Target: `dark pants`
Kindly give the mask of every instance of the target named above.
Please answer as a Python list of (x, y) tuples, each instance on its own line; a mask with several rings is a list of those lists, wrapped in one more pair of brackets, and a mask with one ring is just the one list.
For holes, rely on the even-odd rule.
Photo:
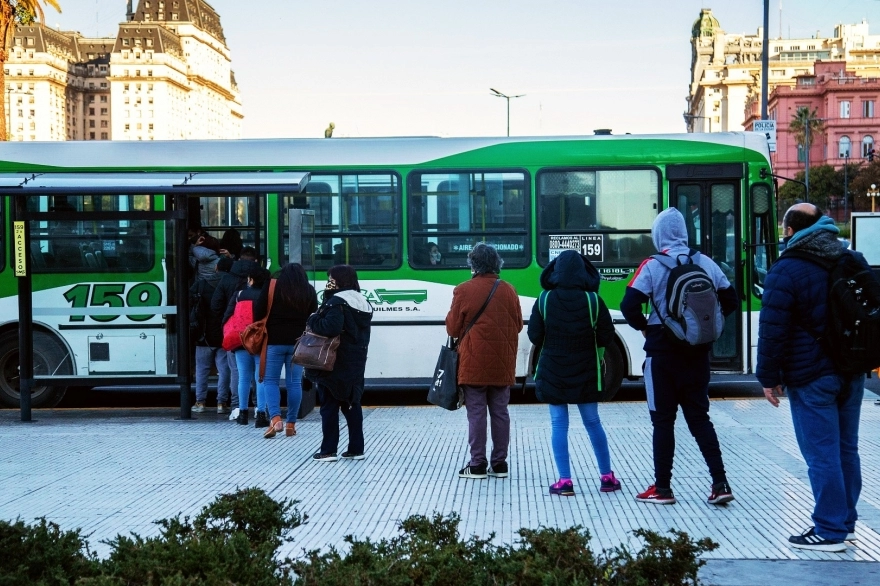
[(492, 442), (491, 465), (507, 462), (510, 433), (510, 420), (508, 410), (510, 395), (510, 386), (494, 386), (474, 387), (462, 385), (469, 426), (468, 437), (471, 455), (470, 466), (487, 466), (486, 448), (487, 440), (487, 408), (490, 420)]
[(674, 426), (679, 405), (689, 429), (697, 443), (709, 469), (713, 483), (727, 481), (721, 452), (717, 436), (709, 415), (708, 387), (710, 376), (708, 353), (696, 357), (662, 356), (648, 357), (646, 361), (645, 374), (647, 397), (653, 429), (653, 448), (656, 486), (670, 489), (675, 447)]
[(323, 437), (320, 450), (321, 454), (337, 453), (340, 433), (339, 428), (339, 411), (341, 410), (348, 426), (349, 443), (347, 451), (356, 454), (364, 454), (363, 413), (360, 403), (343, 403), (334, 398), (331, 392), (318, 385)]

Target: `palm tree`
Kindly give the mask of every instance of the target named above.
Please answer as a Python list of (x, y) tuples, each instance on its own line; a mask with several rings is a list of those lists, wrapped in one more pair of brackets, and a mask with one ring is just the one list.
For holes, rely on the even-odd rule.
[[(5, 91), (5, 72), (4, 68), (9, 55), (9, 49), (14, 33), (16, 23), (31, 23), (36, 19), (43, 20), (43, 13), (41, 2), (52, 7), (61, 12), (58, 0), (0, 0), (0, 37), (3, 43), (0, 49), (0, 90)], [(0, 140), (7, 141), (7, 132), (6, 121), (7, 121), (5, 100), (0, 95)]]
[(789, 126), (789, 130), (792, 134), (799, 149), (804, 153), (805, 171), (806, 199), (809, 201), (809, 179), (810, 151), (811, 145), (815, 143), (815, 137), (820, 136), (824, 129), (823, 120), (818, 117), (818, 113), (815, 108), (811, 111), (807, 106), (800, 106), (792, 118)]

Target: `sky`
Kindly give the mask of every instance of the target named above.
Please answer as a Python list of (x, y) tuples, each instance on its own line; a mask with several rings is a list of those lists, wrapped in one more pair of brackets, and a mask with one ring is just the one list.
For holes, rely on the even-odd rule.
[[(243, 137), (321, 137), (331, 121), (337, 137), (394, 136), (504, 136), (507, 131), (507, 100), (492, 96), (490, 87), (508, 95), (525, 94), (510, 101), (510, 136), (593, 134), (593, 129), (610, 128), (614, 134), (630, 133), (683, 132), (691, 62), (690, 31), (702, 8), (709, 7), (726, 32), (756, 34), (762, 23), (763, 0), (633, 0), (619, 1), (577, 0), (438, 0), (208, 0), (221, 17), (244, 107)], [(869, 21), (872, 34), (880, 34), (880, 0), (770, 0), (770, 38), (830, 36), (835, 25)], [(60, 0), (62, 14), (46, 7), (46, 24), (90, 36), (115, 36), (120, 22), (125, 21), (125, 0)]]

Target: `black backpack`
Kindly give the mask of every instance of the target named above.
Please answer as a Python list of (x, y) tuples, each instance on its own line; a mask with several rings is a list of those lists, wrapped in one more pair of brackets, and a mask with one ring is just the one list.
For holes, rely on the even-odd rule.
[(823, 349), (842, 374), (860, 374), (868, 372), (880, 366), (880, 282), (872, 270), (864, 266), (851, 251), (846, 251), (837, 259), (821, 258), (808, 253), (793, 250), (785, 252), (784, 257), (801, 258), (822, 266), (829, 274), (826, 323), (824, 335), (806, 330), (822, 344)]
[(724, 325), (724, 319), (713, 280), (698, 263), (700, 253), (691, 249), (687, 255), (681, 254), (674, 257), (661, 253), (652, 257), (671, 270), (667, 282), (665, 315), (651, 298), (652, 304), (663, 324), (674, 337), (690, 345), (699, 345), (711, 343), (720, 338)]
[(205, 282), (199, 278), (195, 293), (190, 290), (189, 299), (189, 318), (190, 340), (197, 342), (201, 342), (205, 335), (205, 326), (204, 313), (201, 306)]

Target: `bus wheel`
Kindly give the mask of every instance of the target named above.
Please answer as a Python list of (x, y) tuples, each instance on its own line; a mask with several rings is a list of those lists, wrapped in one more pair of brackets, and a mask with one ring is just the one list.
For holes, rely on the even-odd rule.
[(609, 346), (606, 347), (602, 364), (603, 372), (603, 389), (604, 397), (603, 402), (612, 401), (619, 390), (621, 386), (623, 377), (624, 363), (620, 348), (616, 342), (612, 342)]
[[(0, 336), (0, 396), (0, 406), (16, 408), (20, 406), (19, 343), (17, 330)], [(71, 364), (64, 349), (54, 337), (44, 332), (37, 332), (33, 334), (34, 357), (34, 375), (51, 373), (60, 374), (72, 374)], [(62, 399), (66, 391), (65, 386), (34, 386), (31, 393), (31, 405), (35, 408), (50, 408), (56, 406)]]

